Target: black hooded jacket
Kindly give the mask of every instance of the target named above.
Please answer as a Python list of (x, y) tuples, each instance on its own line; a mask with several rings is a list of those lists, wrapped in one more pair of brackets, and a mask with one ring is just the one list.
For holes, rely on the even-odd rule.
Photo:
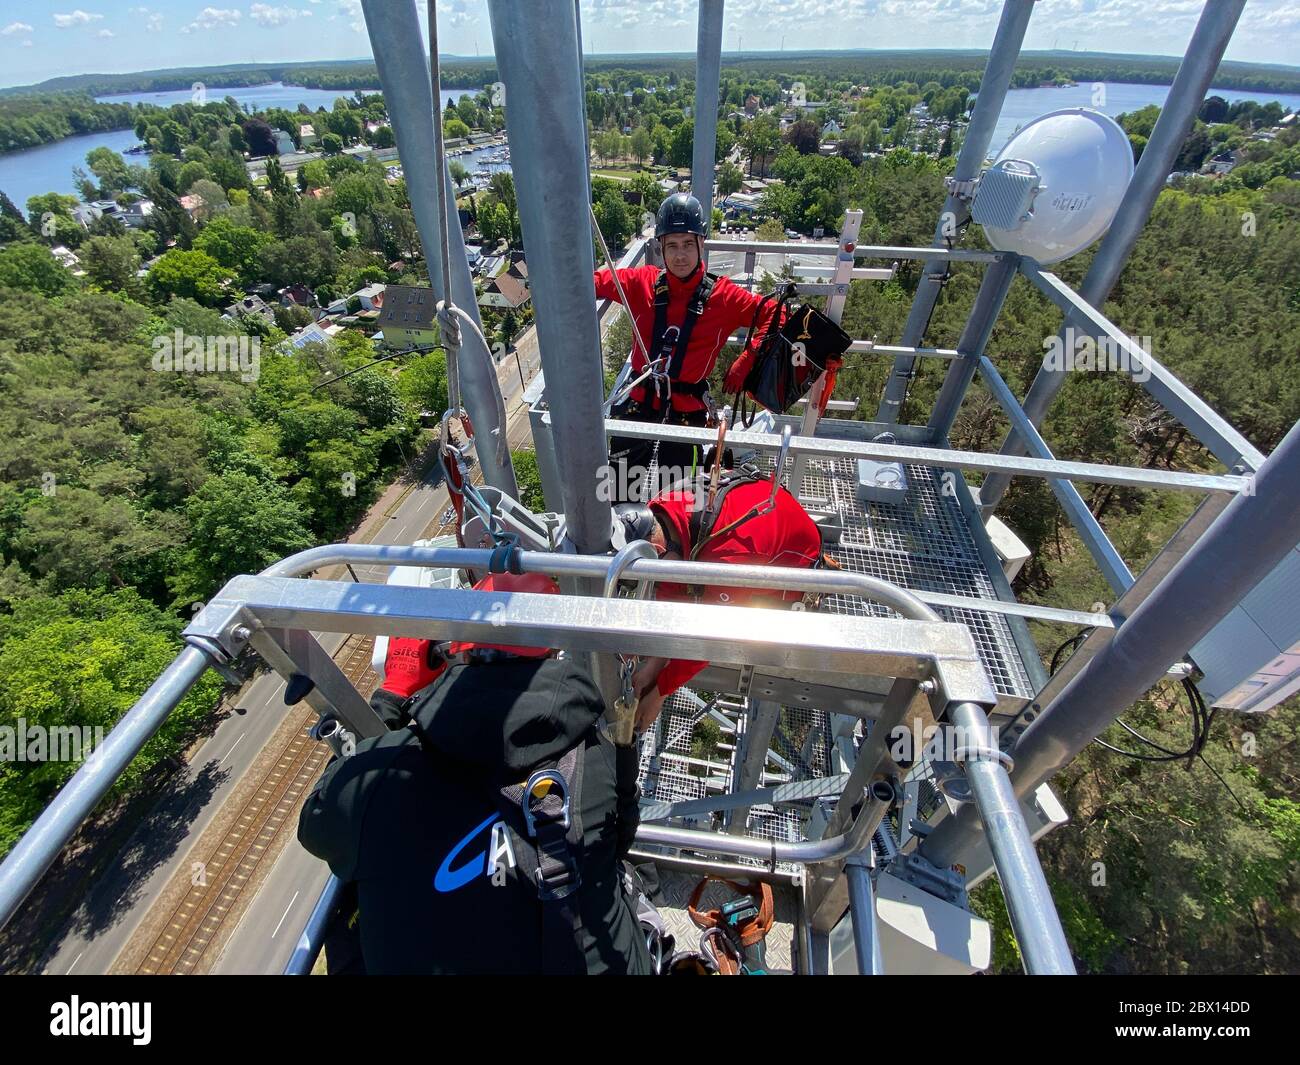
[[(362, 951), (367, 972), (408, 974), (537, 973), (544, 971), (541, 903), (522, 867), (507, 868), (493, 880), (487, 874), (487, 852), (501, 808), (494, 795), (502, 787), (517, 784), (579, 743), (585, 746), (580, 799), (583, 840), (578, 908), (582, 927), (579, 945), (589, 973), (648, 973), (647, 949), (622, 888), (621, 862), (637, 828), (636, 751), (613, 746), (595, 727), (604, 704), (589, 674), (571, 659), (544, 658), (453, 666), (415, 700), (409, 711), (429, 747), (426, 752), (412, 726), (358, 744), (352, 756), (330, 763), (301, 810), (298, 835), (305, 849), (326, 861), (336, 877), (357, 883)], [(523, 844), (518, 827), (509, 836), (517, 854)]]

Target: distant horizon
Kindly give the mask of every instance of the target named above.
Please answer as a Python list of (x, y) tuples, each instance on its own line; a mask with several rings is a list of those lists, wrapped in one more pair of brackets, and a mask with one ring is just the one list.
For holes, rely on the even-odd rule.
[[(63, 73), (39, 81), (0, 85), (0, 89), (9, 94), (22, 90), (37, 92), (50, 83), (83, 78), (120, 78), (173, 75), (181, 73), (211, 71), (253, 71), (289, 66), (308, 68), (374, 63), (372, 55), (329, 59), (291, 59), (272, 61), (172, 66), (131, 70), (90, 70), (71, 74)], [(839, 57), (898, 54), (969, 55), (987, 55), (988, 48), (948, 48), (891, 47), (885, 48), (829, 49), (759, 49), (722, 52), (723, 63), (750, 59)], [(1154, 53), (1053, 49), (1023, 49), (1020, 55), (1030, 58), (1052, 57), (1088, 59), (1179, 61), (1183, 56)], [(587, 61), (633, 60), (643, 62), (659, 59), (680, 61), (694, 56), (694, 51), (623, 52), (583, 53)], [(1300, 73), (1300, 65), (1225, 59), (1224, 64), (1240, 67)], [(443, 54), (443, 65), (494, 64), (495, 56)]]
[[(368, 53), (369, 41), (361, 0), (133, 0), (129, 3), (81, 0), (68, 5), (12, 5), (0, 23), (0, 70), (9, 86), (37, 85), (70, 70), (137, 73), (162, 60), (173, 70), (210, 65), (214, 56), (242, 64), (309, 62), (287, 58), (310, 50), (326, 62)], [(727, 56), (800, 55), (830, 43), (871, 45), (874, 52), (930, 49), (939, 42), (956, 51), (986, 50), (992, 43), (1004, 9), (1004, 0), (751, 0), (724, 9), (722, 44)], [(1135, 54), (1168, 59), (1183, 55), (1205, 6), (1193, 0), (1037, 0), (1022, 42), (1026, 52), (1104, 54), (1119, 41)], [(680, 54), (695, 46), (699, 0), (577, 0), (585, 52), (593, 57)], [(1292, 65), (1300, 51), (1300, 5), (1293, 0), (1251, 0), (1240, 14), (1225, 60)], [(438, 32), (443, 56), (490, 58), (493, 38), (488, 0), (437, 0)], [(417, 18), (426, 20), (426, 4), (416, 3)]]

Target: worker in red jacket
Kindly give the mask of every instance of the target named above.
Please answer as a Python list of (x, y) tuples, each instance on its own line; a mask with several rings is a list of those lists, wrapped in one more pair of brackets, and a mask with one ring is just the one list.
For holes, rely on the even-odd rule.
[[(721, 486), (709, 507), (707, 486), (690, 484), (660, 493), (646, 504), (626, 503), (615, 508), (628, 540), (643, 539), (651, 543), (662, 558), (808, 569), (823, 563), (821, 531), (797, 500), (782, 486), (772, 495), (772, 481), (739, 471)], [(647, 729), (660, 714), (664, 700), (707, 666), (707, 662), (654, 658), (643, 661), (632, 681), (638, 697), (637, 731)], [(656, 589), (657, 599), (748, 606), (772, 606), (804, 600), (804, 592), (718, 586), (692, 588), (675, 584), (659, 584)]]
[[(729, 336), (739, 329), (751, 329), (750, 338), (762, 336), (774, 308), (771, 300), (761, 307), (762, 297), (703, 270), (702, 255), (706, 221), (700, 201), (686, 193), (675, 193), (664, 200), (658, 210), (655, 235), (659, 239), (666, 269), (646, 266), (618, 270), (618, 276), (634, 325), (657, 372), (647, 375), (647, 363), (640, 345), (633, 345), (631, 388), (615, 398), (612, 418), (703, 427), (708, 424), (707, 381)], [(610, 442), (612, 465), (625, 464), (624, 487), (634, 468), (649, 469), (655, 442), (615, 437)], [(689, 471), (701, 456), (693, 445), (662, 443), (656, 455), (659, 466)], [(725, 385), (727, 392), (739, 391), (753, 356), (748, 345), (744, 354), (731, 366)], [(597, 297), (622, 302), (612, 271), (604, 268), (594, 273)], [(616, 498), (629, 499), (627, 491)]]

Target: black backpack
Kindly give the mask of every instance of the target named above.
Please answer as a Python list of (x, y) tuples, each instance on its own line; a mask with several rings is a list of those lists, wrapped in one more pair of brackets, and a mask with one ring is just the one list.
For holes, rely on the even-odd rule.
[(807, 393), (822, 372), (839, 369), (842, 354), (850, 347), (851, 339), (842, 328), (814, 306), (807, 304), (791, 306), (797, 294), (793, 283), (785, 283), (760, 301), (750, 328), (751, 338), (761, 311), (771, 300), (775, 305), (767, 330), (756, 348), (753, 365), (736, 397), (734, 409), (741, 426), (749, 428), (757, 412), (745, 399), (776, 414), (782, 414)]

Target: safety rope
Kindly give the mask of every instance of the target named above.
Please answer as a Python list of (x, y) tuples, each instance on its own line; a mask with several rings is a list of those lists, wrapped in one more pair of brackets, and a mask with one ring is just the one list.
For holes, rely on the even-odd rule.
[(636, 323), (616, 268), (594, 211), (594, 207), (589, 203), (589, 213), (593, 230), (622, 305), (632, 323), (632, 332), (634, 344), (646, 362), (646, 370), (616, 393), (612, 393), (606, 404), (606, 413), (623, 402), (640, 384), (649, 378), (655, 378), (656, 394), (663, 396), (666, 390), (669, 402), (671, 398), (671, 385), (668, 378), (666, 357), (651, 358)]

